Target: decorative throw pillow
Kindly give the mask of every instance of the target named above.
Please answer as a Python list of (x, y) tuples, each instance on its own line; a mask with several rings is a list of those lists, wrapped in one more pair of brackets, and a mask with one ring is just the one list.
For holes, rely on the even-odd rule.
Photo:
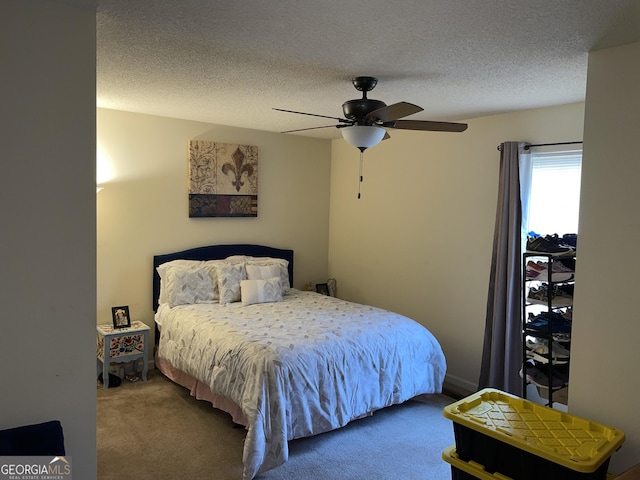
[(280, 265), (273, 263), (274, 264), (263, 265), (247, 263), (246, 268), (247, 275), (247, 279), (252, 280), (265, 279), (267, 278), (280, 277)]
[(247, 262), (246, 266), (249, 280), (253, 278), (249, 274), (250, 269), (255, 279), (262, 279), (274, 276), (279, 276), (281, 283), (283, 296), (284, 295), (288, 294), (290, 287), (288, 267), (288, 261), (283, 259), (269, 258), (255, 258)]
[(240, 282), (246, 278), (245, 263), (239, 263), (237, 264), (231, 264), (219, 265), (216, 267), (218, 278), (219, 300), (220, 304), (226, 304), (239, 301), (241, 300)]
[(207, 260), (203, 262), (203, 266), (211, 268), (213, 280), (213, 286), (214, 292), (213, 294), (215, 302), (219, 300), (219, 289), (217, 273), (217, 267), (222, 266), (228, 263), (223, 260)]
[(190, 267), (197, 267), (203, 264), (201, 260), (174, 260), (161, 264), (156, 267), (157, 272), (160, 277), (160, 293), (158, 297), (158, 304), (169, 303), (169, 299), (167, 297), (167, 268), (178, 265)]
[(195, 267), (182, 265), (173, 265), (166, 268), (166, 293), (168, 302), (171, 308), (177, 305), (204, 303), (214, 303), (213, 272), (211, 267), (199, 266)]
[(250, 280), (245, 280), (241, 281), (241, 300), (243, 305), (248, 305), (260, 303), (278, 302), (283, 300), (282, 293), (281, 282), (279, 277), (271, 277), (273, 278)]

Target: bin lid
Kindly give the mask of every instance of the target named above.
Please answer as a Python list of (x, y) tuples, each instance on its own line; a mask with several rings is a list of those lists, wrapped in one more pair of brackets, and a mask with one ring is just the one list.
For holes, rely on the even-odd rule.
[(445, 417), (456, 423), (573, 470), (586, 473), (593, 472), (617, 450), (624, 441), (624, 434), (621, 430), (613, 428), (535, 403), (496, 389), (487, 388), (445, 407), (443, 413)]

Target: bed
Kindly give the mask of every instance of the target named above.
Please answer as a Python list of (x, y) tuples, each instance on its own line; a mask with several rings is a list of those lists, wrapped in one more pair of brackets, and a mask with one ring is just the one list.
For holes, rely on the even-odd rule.
[(173, 253), (154, 256), (153, 297), (156, 325), (156, 365), (167, 377), (189, 389), (196, 398), (207, 400), (215, 407), (228, 412), (236, 423), (244, 425), (247, 430), (243, 454), (243, 480), (250, 480), (261, 473), (285, 463), (288, 457), (288, 441), (329, 431), (388, 406), (401, 403), (423, 394), (440, 393), (447, 364), (438, 341), (425, 327), (403, 316), (377, 308), (293, 288), (293, 250), (245, 244), (200, 247)]

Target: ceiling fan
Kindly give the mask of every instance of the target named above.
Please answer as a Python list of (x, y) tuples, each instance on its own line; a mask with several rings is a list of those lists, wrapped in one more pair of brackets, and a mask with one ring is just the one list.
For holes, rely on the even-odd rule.
[(334, 117), (310, 113), (274, 108), (274, 110), (291, 113), (307, 115), (335, 120), (339, 124), (290, 130), (280, 133), (289, 133), (314, 129), (335, 127), (341, 129), (342, 134), (346, 141), (357, 148), (362, 152), (366, 149), (374, 146), (384, 139), (389, 138), (386, 128), (425, 131), (462, 132), (467, 129), (467, 124), (435, 121), (405, 120), (400, 119), (419, 112), (424, 109), (408, 102), (399, 102), (388, 106), (383, 101), (367, 98), (367, 93), (375, 88), (378, 82), (377, 78), (369, 76), (359, 76), (352, 79), (353, 86), (363, 94), (361, 99), (347, 100), (342, 106), (345, 118)]

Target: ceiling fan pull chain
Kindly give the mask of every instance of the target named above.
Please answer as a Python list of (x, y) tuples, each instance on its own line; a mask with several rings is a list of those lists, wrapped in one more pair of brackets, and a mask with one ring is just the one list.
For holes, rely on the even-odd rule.
[(360, 155), (359, 174), (358, 195), (358, 199), (362, 198), (361, 197), (360, 189), (363, 178), (362, 172), (363, 170), (363, 151), (360, 151)]

